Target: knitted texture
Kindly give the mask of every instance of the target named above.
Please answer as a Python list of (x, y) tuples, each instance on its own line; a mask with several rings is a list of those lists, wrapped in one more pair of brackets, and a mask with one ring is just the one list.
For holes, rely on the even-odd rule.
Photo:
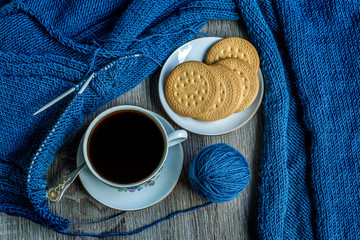
[(359, 75), (360, 49), (359, 45), (360, 33), (359, 17), (360, 5), (359, 1), (316, 1), (304, 0), (300, 1), (262, 0), (257, 2), (248, 1), (239, 3), (239, 9), (253, 41), (260, 53), (265, 82), (265, 95), (263, 104), (264, 130), (264, 138), (261, 165), (258, 211), (258, 232), (261, 239), (360, 239), (360, 160), (359, 140), (360, 98)]
[[(238, 20), (240, 15), (261, 58), (261, 66), (265, 81), (265, 93), (263, 105), (264, 134), (259, 193), (258, 235), (262, 239), (360, 239), (360, 204), (359, 187), (360, 183), (359, 142), (360, 97), (359, 79), (359, 8), (359, 2), (340, 0), (336, 1), (304, 0), (299, 1), (261, 0), (165, 1), (146, 0), (126, 1), (50, 1), (40, 0), (18, 1), (0, 0), (0, 200), (0, 210), (14, 215), (23, 216), (59, 231), (69, 228), (69, 221), (55, 216), (50, 213), (45, 194), (46, 181), (43, 177), (52, 162), (56, 152), (80, 125), (85, 117), (107, 102), (131, 89), (156, 70), (157, 65), (150, 57), (163, 64), (168, 55), (180, 45), (193, 38), (201, 27), (210, 19)], [(31, 115), (39, 108), (73, 86), (78, 90), (89, 74), (95, 71), (99, 71), (83, 94), (75, 93), (38, 115)]]

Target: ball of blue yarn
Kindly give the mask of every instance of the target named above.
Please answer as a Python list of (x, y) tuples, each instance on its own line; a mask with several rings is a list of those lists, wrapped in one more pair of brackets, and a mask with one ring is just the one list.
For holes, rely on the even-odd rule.
[(223, 143), (208, 146), (202, 149), (192, 161), (189, 168), (189, 175), (190, 181), (194, 189), (204, 198), (211, 202), (218, 203), (225, 202), (233, 199), (243, 191), (249, 182), (250, 174), (249, 167), (246, 158), (238, 151), (232, 147)]

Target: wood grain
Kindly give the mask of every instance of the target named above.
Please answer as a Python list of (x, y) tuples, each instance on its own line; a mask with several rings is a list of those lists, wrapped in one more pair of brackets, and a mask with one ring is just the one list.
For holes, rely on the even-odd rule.
[[(251, 171), (250, 183), (243, 193), (233, 200), (222, 204), (215, 204), (197, 211), (179, 215), (152, 228), (135, 235), (112, 237), (107, 239), (251, 239), (255, 237), (257, 188), (260, 152), (262, 137), (261, 108), (254, 117), (242, 128), (228, 134), (219, 136), (202, 136), (190, 133), (188, 141), (183, 144), (184, 154), (184, 161), (183, 170), (177, 185), (169, 196), (156, 205), (140, 211), (129, 212), (115, 219), (106, 222), (90, 225), (71, 227), (72, 232), (81, 232), (104, 233), (119, 231), (129, 231), (134, 230), (170, 214), (175, 211), (189, 208), (200, 205), (206, 202), (192, 189), (188, 180), (188, 168), (189, 164), (196, 154), (204, 147), (211, 144), (223, 142), (235, 147), (247, 158)], [(93, 118), (102, 111), (113, 106), (125, 104), (137, 105), (154, 111), (165, 117), (175, 128), (179, 128), (167, 116), (160, 104), (157, 92), (157, 83), (160, 69), (144, 81), (137, 87), (103, 107), (87, 118), (82, 127), (76, 132), (71, 140), (60, 150), (47, 174), (50, 186), (56, 184), (75, 168), (76, 149), (84, 132), (86, 127)], [(102, 205), (88, 195), (77, 178), (72, 186), (68, 189), (60, 203), (50, 205), (51, 211), (55, 214), (69, 219), (73, 222), (89, 222), (103, 219), (119, 212)], [(63, 235), (24, 218), (9, 216), (1, 212), (0, 225), (0, 239), (82, 239), (84, 238)], [(201, 31), (213, 36), (228, 37), (237, 36), (249, 39), (244, 29), (239, 23), (230, 21), (210, 21)]]

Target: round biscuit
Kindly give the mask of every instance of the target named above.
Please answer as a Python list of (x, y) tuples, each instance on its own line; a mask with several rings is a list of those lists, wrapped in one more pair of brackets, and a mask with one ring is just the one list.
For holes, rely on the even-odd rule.
[(207, 65), (201, 62), (195, 61), (189, 61), (180, 64), (174, 68), (167, 79), (165, 87), (165, 93), (166, 99), (170, 107), (177, 113), (183, 116), (190, 117), (194, 117), (209, 110), (220, 95), (220, 91), (218, 87), (218, 80), (214, 76)]
[(212, 64), (222, 59), (229, 58), (238, 58), (243, 60), (250, 64), (255, 71), (257, 72), (260, 66), (260, 62), (258, 54), (255, 48), (251, 43), (244, 39), (236, 37), (232, 37), (230, 38), (226, 38), (219, 41), (212, 46), (209, 50), (206, 57), (206, 64)]
[(244, 88), (243, 97), (243, 99), (239, 107), (236, 111), (237, 112), (243, 111), (244, 110), (252, 104), (256, 97), (258, 93), (259, 89), (259, 81), (257, 75), (254, 71), (249, 64), (242, 60), (233, 58), (229, 58), (221, 60), (215, 64), (219, 64), (224, 65), (231, 69), (239, 76)]
[(202, 114), (195, 117), (196, 120), (205, 121), (209, 122), (210, 121), (214, 121), (222, 119), (228, 117), (236, 111), (240, 104), (242, 99), (242, 95), (243, 89), (241, 85), (241, 82), (238, 76), (232, 71), (226, 67), (220, 64), (216, 65), (209, 66), (214, 75), (220, 80), (219, 85), (220, 91), (220, 95), (217, 101), (210, 110)]

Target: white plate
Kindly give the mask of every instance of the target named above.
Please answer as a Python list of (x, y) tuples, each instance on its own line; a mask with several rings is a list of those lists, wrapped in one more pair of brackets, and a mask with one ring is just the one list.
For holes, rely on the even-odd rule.
[(187, 43), (180, 47), (169, 56), (163, 67), (160, 75), (158, 89), (159, 87), (159, 95), (162, 106), (170, 118), (181, 127), (193, 133), (204, 135), (219, 135), (227, 133), (237, 129), (245, 124), (254, 116), (260, 105), (262, 100), (264, 88), (261, 70), (260, 69), (258, 75), (259, 81), (259, 89), (257, 97), (249, 107), (243, 111), (233, 114), (227, 118), (212, 122), (204, 122), (196, 120), (192, 118), (184, 117), (174, 112), (167, 103), (164, 92), (164, 89), (167, 78), (172, 70), (180, 63), (193, 60), (198, 61), (203, 61), (208, 50), (213, 44), (222, 39), (218, 37), (206, 37), (202, 38), (196, 39)]
[[(169, 148), (167, 159), (161, 174), (155, 181), (155, 185), (144, 187), (140, 191), (130, 192), (120, 192), (116, 189), (109, 186), (96, 178), (86, 166), (79, 176), (82, 183), (87, 192), (95, 199), (101, 203), (113, 209), (130, 211), (131, 210), (139, 210), (148, 207), (157, 203), (166, 197), (172, 190), (175, 186), (180, 175), (183, 163), (183, 152), (181, 144), (179, 144)], [(153, 113), (161, 122), (168, 133), (174, 130), (172, 126), (162, 117), (155, 113)], [(81, 140), (77, 154), (77, 166), (80, 166), (84, 161), (83, 153), (81, 145), (83, 144)]]

